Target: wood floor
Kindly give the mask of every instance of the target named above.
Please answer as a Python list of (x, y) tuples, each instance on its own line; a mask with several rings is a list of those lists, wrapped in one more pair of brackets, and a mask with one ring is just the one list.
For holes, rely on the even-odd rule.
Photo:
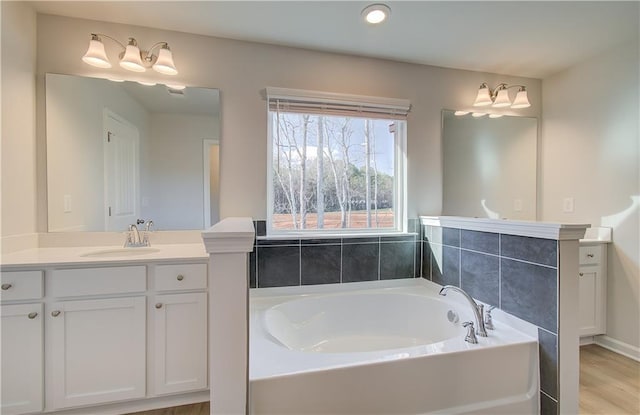
[(580, 414), (604, 414), (608, 415), (629, 414), (640, 415), (640, 363), (596, 345), (581, 346), (580, 355)]
[[(595, 345), (581, 346), (580, 353), (580, 415), (624, 415), (640, 415), (640, 363)], [(135, 415), (209, 415), (209, 402), (136, 413)]]

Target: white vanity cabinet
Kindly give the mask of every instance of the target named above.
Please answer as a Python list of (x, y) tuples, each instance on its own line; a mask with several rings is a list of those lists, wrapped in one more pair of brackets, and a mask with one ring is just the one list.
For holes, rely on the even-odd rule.
[(177, 264), (175, 265), (157, 265), (154, 270), (154, 283), (156, 294), (152, 305), (150, 319), (153, 325), (154, 369), (153, 382), (156, 395), (169, 394), (206, 389), (208, 380), (207, 315), (207, 293), (205, 292), (207, 279), (207, 264)]
[(43, 289), (43, 279), (41, 271), (10, 271), (1, 273), (2, 292), (0, 292), (1, 312), (1, 389), (0, 412), (5, 415), (11, 415), (41, 411), (43, 407), (43, 306), (41, 300)]
[(600, 335), (606, 333), (606, 311), (607, 261), (606, 252), (607, 246), (604, 242), (579, 246), (579, 319), (580, 325), (579, 333), (581, 337)]
[[(146, 397), (146, 389), (146, 266), (133, 266), (56, 270), (52, 271), (46, 288), (57, 298), (47, 305), (46, 327), (48, 335), (47, 357), (48, 365), (46, 380), (48, 399), (53, 409), (58, 409)], [(111, 298), (96, 298), (86, 299), (87, 296), (108, 296)], [(66, 299), (59, 301), (60, 296)], [(74, 298), (82, 295), (82, 299)]]

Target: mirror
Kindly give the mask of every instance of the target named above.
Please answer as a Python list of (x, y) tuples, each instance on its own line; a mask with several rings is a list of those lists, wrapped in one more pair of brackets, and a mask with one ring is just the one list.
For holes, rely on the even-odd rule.
[(482, 117), (476, 118), (470, 114), (462, 115), (455, 115), (454, 111), (442, 110), (443, 186), (443, 215), (472, 217), (501, 218), (527, 220), (536, 220), (537, 119), (512, 116), (504, 116), (497, 118)]
[(48, 228), (49, 232), (70, 231), (123, 231), (138, 220), (153, 220), (155, 230), (203, 229), (218, 221), (219, 111), (219, 90), (203, 88), (170, 89), (164, 85), (146, 86), (133, 82), (116, 82), (103, 79), (53, 74), (47, 74), (45, 80), (46, 88), (46, 117)]

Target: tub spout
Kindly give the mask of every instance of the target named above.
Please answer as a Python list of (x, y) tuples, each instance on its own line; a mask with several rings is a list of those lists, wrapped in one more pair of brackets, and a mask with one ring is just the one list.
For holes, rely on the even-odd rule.
[(468, 301), (472, 308), (475, 317), (476, 323), (476, 327), (475, 332), (478, 336), (483, 337), (487, 337), (487, 333), (485, 327), (483, 316), (483, 305), (478, 305), (473, 299), (470, 295), (460, 288), (450, 285), (446, 285), (440, 290), (439, 294), (445, 296), (448, 290), (457, 292), (464, 296)]

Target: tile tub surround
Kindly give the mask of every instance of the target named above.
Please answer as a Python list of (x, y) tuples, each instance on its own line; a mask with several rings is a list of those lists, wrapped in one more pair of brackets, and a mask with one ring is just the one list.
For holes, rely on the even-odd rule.
[(421, 247), (420, 238), (415, 231), (419, 230), (419, 219), (411, 219), (408, 224), (410, 233), (401, 235), (374, 236), (334, 237), (278, 239), (266, 239), (266, 230), (265, 221), (253, 221), (257, 236), (249, 260), (250, 274), (250, 287), (255, 288), (342, 283), (417, 277), (421, 275), (420, 251)]
[(560, 255), (559, 240), (554, 239), (522, 236), (425, 224), (421, 227), (419, 235), (422, 242), (421, 269), (422, 277), (442, 285), (449, 284), (461, 287), (477, 300), (490, 304), (537, 326), (539, 335), (540, 381), (541, 414), (557, 414), (560, 409), (559, 398), (559, 297)]

